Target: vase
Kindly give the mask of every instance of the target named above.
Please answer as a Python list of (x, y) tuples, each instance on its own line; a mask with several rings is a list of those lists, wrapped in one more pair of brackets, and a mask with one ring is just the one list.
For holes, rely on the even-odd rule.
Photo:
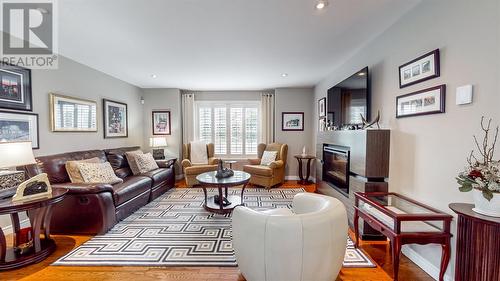
[(500, 217), (500, 194), (494, 193), (493, 198), (489, 201), (483, 196), (482, 191), (477, 189), (473, 189), (473, 197), (475, 205), (473, 209), (474, 212), (484, 215), (496, 217)]

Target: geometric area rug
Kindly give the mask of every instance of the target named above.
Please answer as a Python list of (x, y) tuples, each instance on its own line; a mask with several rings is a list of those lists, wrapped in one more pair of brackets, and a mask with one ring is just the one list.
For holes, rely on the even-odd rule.
[[(237, 266), (231, 242), (231, 214), (221, 215), (210, 213), (203, 208), (204, 194), (201, 188), (173, 188), (117, 224), (104, 235), (97, 235), (58, 260), (52, 265), (73, 266), (141, 266), (154, 267), (177, 266)], [(246, 206), (257, 210), (275, 208), (290, 208), (294, 195), (305, 190), (300, 188), (273, 189), (269, 190), (258, 188), (246, 188), (244, 195), (244, 201)], [(359, 249), (355, 249), (352, 242), (348, 237), (343, 267), (375, 267), (374, 263)], [(229, 188), (229, 195), (240, 195), (241, 188)], [(215, 194), (216, 189), (206, 189), (211, 194)]]

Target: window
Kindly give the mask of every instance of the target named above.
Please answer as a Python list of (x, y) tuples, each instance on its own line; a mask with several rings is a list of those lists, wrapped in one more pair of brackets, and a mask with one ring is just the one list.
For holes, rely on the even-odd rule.
[(196, 113), (196, 136), (198, 140), (214, 143), (216, 156), (234, 157), (252, 155), (257, 154), (257, 148), (260, 130), (260, 114), (259, 110), (260, 104), (257, 102), (208, 102), (200, 101), (196, 103), (197, 108)]

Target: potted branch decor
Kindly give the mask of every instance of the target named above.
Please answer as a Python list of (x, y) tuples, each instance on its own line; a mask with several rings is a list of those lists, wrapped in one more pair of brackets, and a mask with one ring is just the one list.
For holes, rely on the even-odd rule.
[(500, 217), (500, 161), (493, 159), (496, 144), (499, 132), (499, 128), (497, 125), (493, 138), (490, 142), (490, 135), (491, 119), (486, 123), (483, 116), (481, 119), (481, 127), (484, 133), (484, 137), (481, 145), (474, 135), (474, 141), (478, 150), (478, 156), (473, 149), (467, 159), (468, 165), (464, 171), (458, 175), (457, 180), (460, 192), (466, 192), (473, 191), (473, 196), (475, 204), (474, 211), (481, 214), (491, 216)]

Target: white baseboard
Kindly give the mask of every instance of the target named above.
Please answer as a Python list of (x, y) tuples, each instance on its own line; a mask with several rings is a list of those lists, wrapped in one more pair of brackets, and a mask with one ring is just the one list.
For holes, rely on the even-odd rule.
[[(402, 253), (418, 266), (436, 280), (438, 280), (439, 276), (440, 269), (431, 263), (414, 250), (411, 248), (407, 246), (403, 246), (402, 251)], [(445, 274), (444, 279), (446, 281), (454, 281), (453, 277), (448, 274)]]
[[(297, 180), (297, 181), (301, 179), (297, 176), (285, 176), (285, 180)], [(308, 178), (313, 182), (316, 182), (316, 179), (313, 177)]]
[(182, 174), (177, 175), (175, 176), (175, 180), (180, 180), (184, 178), (184, 175)]
[[(3, 231), (5, 235), (12, 234), (13, 232), (13, 230), (12, 225), (7, 225), (9, 226), (2, 227), (2, 231)], [(25, 220), (20, 221), (20, 227), (23, 228), (31, 226), (28, 218), (24, 219)]]

